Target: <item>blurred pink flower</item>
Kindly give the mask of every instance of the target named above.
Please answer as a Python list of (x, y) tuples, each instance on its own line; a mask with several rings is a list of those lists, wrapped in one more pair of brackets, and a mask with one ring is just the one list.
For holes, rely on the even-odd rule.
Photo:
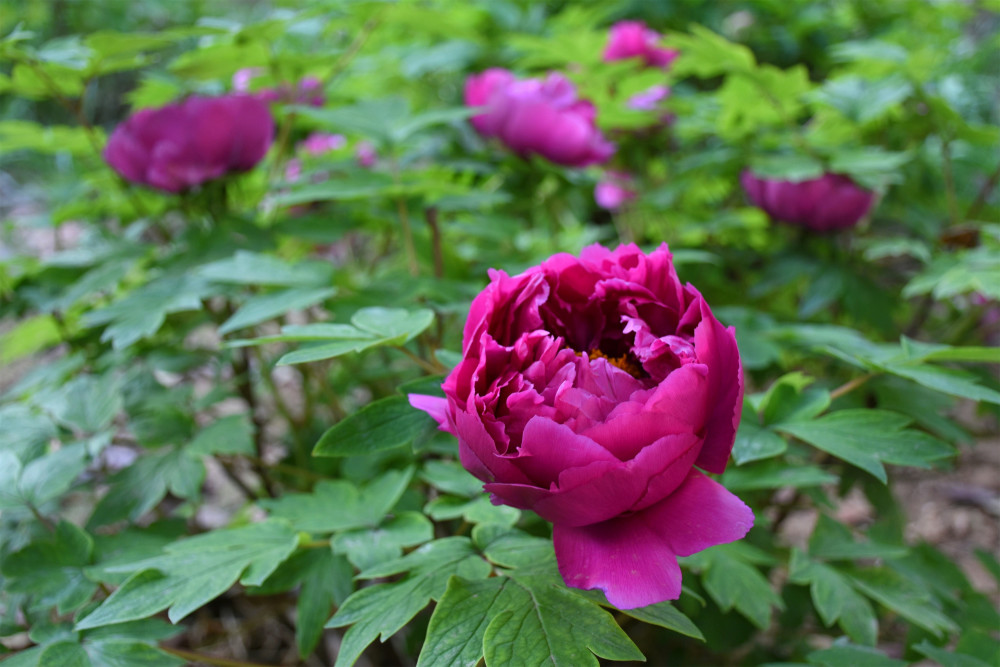
[(343, 148), (347, 143), (346, 139), (343, 135), (319, 132), (313, 132), (304, 140), (298, 144), (298, 148), (304, 150), (309, 154), (313, 156), (318, 156), (328, 152)]
[(595, 186), (594, 195), (596, 203), (602, 208), (613, 211), (618, 209), (627, 202), (636, 198), (637, 194), (631, 187), (632, 177), (627, 173), (609, 170), (605, 172), (601, 179)]
[(367, 168), (373, 167), (377, 161), (377, 155), (375, 147), (371, 142), (366, 141), (362, 141), (357, 144), (355, 153), (357, 163), (361, 166)]
[(670, 94), (671, 90), (668, 86), (662, 85), (655, 85), (644, 91), (636, 94), (630, 97), (626, 105), (632, 109), (644, 111), (653, 111), (657, 109), (660, 102), (667, 98)]
[(300, 179), (302, 172), (302, 161), (296, 158), (292, 158), (286, 163), (285, 170), (285, 180), (289, 182), (295, 182)]
[(251, 92), (251, 81), (255, 78), (266, 74), (267, 70), (260, 67), (240, 68), (232, 77), (233, 89), (240, 92), (248, 92), (265, 102), (280, 102), (290, 104), (305, 104), (317, 107), (322, 106), (325, 101), (321, 80), (313, 76), (307, 76), (302, 79), (293, 87), (283, 83), (276, 87), (267, 87)]
[(103, 152), (105, 161), (118, 173), (129, 181), (173, 193), (181, 192), (230, 173), (249, 171), (266, 155), (273, 139), (274, 123), (267, 106), (251, 95), (234, 94), (217, 97), (190, 96), (182, 101), (157, 108), (143, 109), (133, 114), (114, 130)]
[(741, 175), (741, 183), (751, 202), (777, 220), (806, 227), (819, 232), (833, 231), (854, 226), (868, 213), (875, 201), (875, 194), (858, 186), (849, 177), (839, 174), (827, 173), (818, 178), (796, 182), (759, 178), (747, 169)]
[(615, 24), (611, 27), (608, 42), (603, 55), (605, 61), (616, 61), (636, 57), (641, 58), (647, 67), (668, 68), (679, 54), (678, 51), (658, 46), (662, 35), (648, 28), (643, 21), (622, 21)]
[(465, 87), (466, 105), (486, 107), (486, 111), (471, 118), (470, 122), (482, 136), (497, 138), (515, 152), (523, 156), (536, 154), (557, 164), (579, 167), (605, 162), (614, 152), (615, 146), (607, 141), (595, 124), (596, 110), (591, 102), (578, 99), (575, 86), (560, 73), (551, 73), (544, 79), (517, 80), (510, 72), (500, 69), (491, 69), (467, 79)]

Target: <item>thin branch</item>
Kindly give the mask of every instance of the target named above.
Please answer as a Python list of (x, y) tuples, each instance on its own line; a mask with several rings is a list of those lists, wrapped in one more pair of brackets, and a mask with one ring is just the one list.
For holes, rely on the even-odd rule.
[(953, 226), (961, 222), (957, 199), (950, 143), (948, 140), (942, 140), (941, 151), (942, 155), (943, 169), (949, 220), (949, 225)]
[(973, 220), (978, 216), (985, 204), (990, 194), (1000, 181), (1000, 166), (998, 166), (990, 176), (979, 191), (976, 198), (970, 206), (965, 215), (965, 220)]
[(845, 383), (839, 387), (830, 392), (830, 396), (831, 400), (835, 400), (865, 384), (869, 380), (877, 375), (876, 372), (857, 377)]
[(435, 278), (442, 279), (444, 272), (443, 256), (442, 245), (442, 238), (440, 228), (438, 224), (438, 210), (434, 207), (429, 207), (425, 209), (425, 219), (430, 229), (431, 233), (433, 261), (433, 269)]

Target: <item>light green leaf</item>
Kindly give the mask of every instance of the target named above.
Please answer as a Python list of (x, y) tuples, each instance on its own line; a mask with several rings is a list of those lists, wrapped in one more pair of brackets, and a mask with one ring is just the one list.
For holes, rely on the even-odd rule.
[(699, 629), (688, 617), (678, 610), (669, 602), (662, 602), (656, 604), (632, 609), (622, 610), (622, 613), (647, 623), (653, 624), (693, 638), (705, 641), (704, 637)]
[(77, 624), (78, 630), (142, 618), (169, 607), (168, 618), (175, 623), (224, 592), (238, 581), (245, 585), (258, 585), (293, 552), (298, 542), (298, 536), (286, 522), (267, 521), (239, 528), (219, 530), (168, 544), (162, 555), (105, 568), (110, 572), (137, 572), (90, 614)]
[(481, 493), (483, 483), (466, 470), (456, 461), (427, 460), (421, 470), (420, 475), (422, 479), (436, 488), (447, 493), (465, 497), (477, 496)]
[(399, 582), (376, 584), (359, 590), (348, 598), (328, 623), (327, 627), (351, 626), (345, 634), (336, 662), (336, 667), (353, 664), (368, 645), (380, 635), (383, 641), (398, 631), (432, 599), (440, 599), (445, 591), (449, 578), (454, 575), (468, 579), (483, 579), (490, 573), (490, 566), (478, 556), (467, 537), (452, 537), (428, 543), (402, 558), (381, 564), (359, 576), (366, 578), (379, 577), (408, 572), (408, 576)]
[(93, 667), (92, 663), (83, 648), (79, 643), (68, 641), (60, 641), (47, 645), (40, 654), (38, 662), (38, 667)]
[(413, 311), (397, 308), (368, 307), (358, 311), (351, 317), (351, 323), (360, 330), (377, 336), (384, 341), (384, 344), (401, 345), (407, 342), (425, 330), (434, 322), (434, 312), (428, 309), (420, 309)]
[(330, 542), (334, 553), (344, 554), (353, 565), (360, 570), (364, 570), (391, 559), (398, 558), (402, 553), (402, 548), (421, 544), (433, 539), (433, 523), (422, 514), (417, 512), (404, 512), (383, 522), (379, 527), (349, 530), (338, 534)]
[(912, 421), (903, 415), (883, 410), (870, 410), (856, 409), (838, 411), (811, 421), (779, 424), (774, 428), (792, 435), (816, 447), (867, 471), (884, 483), (887, 477), (882, 462), (927, 467), (933, 461), (949, 456), (954, 452), (947, 444), (925, 433), (905, 428)]
[(302, 261), (291, 263), (271, 254), (256, 253), (240, 250), (232, 257), (198, 267), (196, 273), (204, 278), (217, 282), (247, 285), (281, 286), (286, 287), (323, 287), (329, 285), (333, 276), (333, 265), (328, 262), (312, 261)]
[(505, 579), (504, 586), (510, 595), (486, 627), (483, 639), (484, 657), (488, 667), (516, 664), (578, 667), (599, 665), (598, 656), (612, 660), (644, 660), (643, 655), (607, 611), (568, 590), (555, 575), (520, 574), (515, 570), (511, 577)]
[(513, 525), (520, 519), (520, 510), (504, 505), (493, 505), (488, 496), (481, 494), (471, 499), (443, 495), (439, 496), (428, 502), (424, 509), (425, 513), (437, 522), (461, 517), (471, 523), (494, 523), (509, 526)]
[(327, 533), (355, 528), (374, 528), (378, 526), (403, 494), (413, 475), (413, 468), (388, 471), (360, 488), (345, 480), (325, 480), (318, 483), (311, 494), (286, 494), (276, 499), (260, 500), (259, 504), (273, 516), (290, 522), (296, 530), (318, 533)]
[(235, 313), (219, 326), (219, 334), (225, 334), (273, 319), (290, 311), (304, 309), (317, 304), (333, 296), (338, 291), (334, 288), (296, 288), (273, 293), (253, 296), (246, 300)]
[(184, 449), (184, 453), (190, 456), (208, 456), (216, 454), (242, 454), (251, 455), (255, 454), (253, 439), (253, 427), (246, 415), (238, 414), (220, 418), (200, 431), (188, 444)]
[(840, 478), (815, 466), (803, 465), (788, 465), (780, 461), (770, 461), (750, 466), (729, 467), (722, 477), (722, 484), (732, 492), (767, 489), (776, 489), (785, 487), (802, 488), (836, 483)]
[(340, 421), (323, 434), (313, 452), (314, 456), (351, 456), (371, 453), (404, 445), (410, 442), (433, 424), (433, 420), (423, 412), (413, 408), (404, 396), (391, 396), (370, 403), (357, 412)]
[(736, 436), (732, 453), (734, 460), (738, 466), (748, 462), (778, 456), (784, 453), (787, 449), (787, 442), (778, 434), (769, 428), (760, 426), (752, 421), (757, 416), (751, 413), (750, 418), (745, 418), (741, 421)]

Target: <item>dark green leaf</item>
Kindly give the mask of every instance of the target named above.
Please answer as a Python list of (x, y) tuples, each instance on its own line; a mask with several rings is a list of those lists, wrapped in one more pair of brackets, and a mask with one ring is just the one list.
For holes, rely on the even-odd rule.
[(811, 653), (807, 657), (810, 663), (822, 667), (906, 667), (906, 661), (891, 659), (881, 652), (871, 648), (843, 644)]
[(836, 483), (839, 477), (814, 466), (804, 465), (791, 465), (778, 461), (770, 461), (749, 466), (729, 467), (724, 474), (721, 481), (726, 488), (735, 492), (749, 490), (772, 489), (787, 487), (801, 488)]

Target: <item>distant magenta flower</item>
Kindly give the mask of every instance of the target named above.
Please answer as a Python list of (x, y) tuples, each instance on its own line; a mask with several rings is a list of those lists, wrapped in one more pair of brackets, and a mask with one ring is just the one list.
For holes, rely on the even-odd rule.
[(595, 187), (594, 195), (596, 203), (602, 208), (613, 211), (618, 209), (626, 203), (636, 198), (637, 194), (632, 187), (632, 178), (628, 173), (608, 170), (602, 177)]
[(443, 429), (457, 436), (461, 463), (484, 483), (494, 502), (533, 511), (553, 524), (554, 545), (560, 573), (569, 587), (603, 590), (611, 603), (625, 610), (679, 597), (682, 575), (676, 558), (742, 538), (753, 525), (754, 514), (742, 501), (694, 467), (720, 474), (728, 463), (742, 409), (743, 377), (734, 331), (721, 326), (696, 288), (679, 282), (666, 244), (648, 255), (632, 244), (612, 251), (596, 245), (584, 249), (580, 257), (559, 254), (517, 276), (491, 270), (491, 283), (473, 300), (464, 331), (462, 359), (443, 383), (445, 398), (411, 394), (410, 403), (434, 417)]
[(360, 141), (356, 147), (355, 152), (355, 157), (358, 164), (363, 167), (370, 168), (376, 164), (378, 157), (375, 147), (371, 142), (365, 141)]
[(243, 93), (218, 97), (191, 96), (182, 101), (159, 108), (143, 109), (133, 114), (113, 131), (104, 151), (104, 160), (117, 172), (129, 181), (173, 193), (185, 191), (228, 174), (250, 170), (265, 156), (272, 142), (274, 129), (273, 119), (266, 105), (254, 97)]
[(578, 99), (575, 86), (561, 74), (551, 73), (544, 79), (517, 80), (510, 72), (500, 69), (491, 69), (468, 78), (465, 87), (465, 101), (468, 106), (485, 107), (485, 111), (470, 118), (472, 125), (483, 136), (497, 138), (512, 150), (523, 156), (535, 154), (557, 164), (579, 167), (605, 162), (614, 152), (614, 146), (604, 138), (595, 123), (596, 110), (591, 102)]
[(313, 132), (304, 140), (298, 144), (298, 148), (313, 156), (318, 156), (342, 148), (346, 145), (347, 141), (343, 135), (319, 132)]
[(676, 50), (666, 48), (659, 46), (661, 35), (655, 31), (648, 28), (643, 21), (622, 21), (613, 25), (610, 31), (608, 42), (603, 55), (605, 61), (614, 61), (632, 58), (641, 58), (645, 66), (667, 69), (679, 54)]
[(875, 194), (858, 186), (848, 176), (827, 173), (818, 178), (796, 182), (759, 178), (746, 169), (741, 176), (741, 183), (750, 201), (777, 220), (806, 227), (819, 232), (833, 231), (854, 226), (868, 213), (875, 201)]
[(632, 109), (644, 111), (655, 111), (658, 107), (660, 103), (670, 95), (671, 90), (668, 86), (662, 85), (655, 85), (644, 91), (636, 94), (630, 97), (626, 105)]

